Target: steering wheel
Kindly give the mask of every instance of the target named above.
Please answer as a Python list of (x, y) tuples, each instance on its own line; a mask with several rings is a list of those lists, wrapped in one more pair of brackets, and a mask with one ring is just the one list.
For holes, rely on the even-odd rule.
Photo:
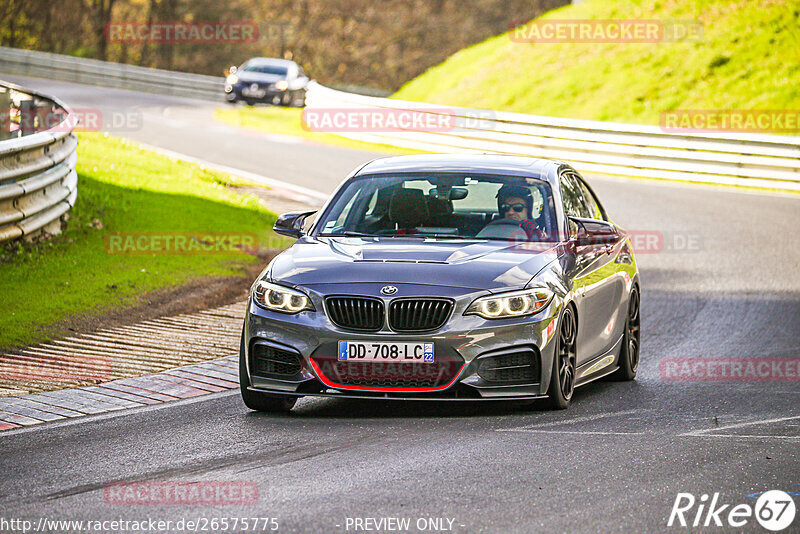
[(488, 223), (485, 228), (492, 226), (496, 226), (505, 225), (520, 227), (521, 221), (505, 218), (500, 219), (496, 219)]
[(527, 235), (520, 225), (520, 221), (505, 218), (503, 219), (497, 219), (492, 221), (479, 231), (475, 237), (480, 238), (511, 239), (515, 238), (527, 241)]

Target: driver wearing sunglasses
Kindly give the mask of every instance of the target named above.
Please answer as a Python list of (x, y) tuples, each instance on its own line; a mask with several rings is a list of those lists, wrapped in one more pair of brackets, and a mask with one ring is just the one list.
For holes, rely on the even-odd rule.
[(531, 217), (531, 213), (533, 205), (533, 199), (530, 190), (526, 187), (505, 185), (500, 189), (497, 196), (498, 200), (498, 209), (500, 218), (518, 221), (521, 228), (526, 232), (527, 236), (530, 241), (537, 241), (545, 238), (545, 234), (538, 228), (537, 224)]

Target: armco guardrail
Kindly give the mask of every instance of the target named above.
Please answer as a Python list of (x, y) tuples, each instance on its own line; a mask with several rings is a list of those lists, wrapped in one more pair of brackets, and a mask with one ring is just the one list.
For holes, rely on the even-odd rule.
[(24, 75), (88, 84), (173, 95), (208, 100), (223, 101), (224, 78), (156, 69), (124, 64), (43, 52), (4, 47), (0, 47), (0, 73)]
[(309, 109), (317, 111), (374, 108), (399, 111), (412, 110), (417, 114), (451, 114), (453, 127), (443, 129), (391, 131), (341, 131), (336, 133), (355, 139), (411, 148), (448, 152), (489, 152), (525, 155), (568, 161), (581, 171), (617, 175), (800, 191), (800, 138), (776, 135), (681, 132), (667, 132), (658, 127), (547, 117), (410, 102), (344, 93), (315, 84), (309, 92), (306, 102)]
[[(582, 172), (800, 191), (800, 141), (798, 137), (741, 133), (703, 133), (688, 131), (664, 131), (659, 127), (547, 117), (408, 102), (338, 91), (311, 82), (307, 99), (307, 108), (376, 108), (387, 110), (412, 110), (434, 114), (449, 113), (455, 120), (455, 127), (433, 131), (351, 131), (337, 133), (355, 139), (411, 148), (448, 152), (490, 152), (527, 155), (568, 161)], [(222, 100), (224, 82), (222, 78), (160, 70), (40, 52), (0, 47), (0, 71), (86, 83), (214, 100)]]
[(77, 197), (76, 150), (78, 140), (72, 132), (74, 125), (74, 117), (69, 108), (54, 98), (4, 82), (0, 81), (0, 243), (36, 234), (44, 230), (54, 234), (60, 232), (60, 219), (74, 204)]

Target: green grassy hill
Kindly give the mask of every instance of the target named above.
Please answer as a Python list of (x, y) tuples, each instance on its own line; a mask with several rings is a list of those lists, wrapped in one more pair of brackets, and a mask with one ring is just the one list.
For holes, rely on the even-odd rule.
[(515, 42), (507, 33), (460, 51), (444, 62), (403, 86), (394, 96), (399, 99), (563, 117), (658, 124), (661, 112), (676, 109), (800, 109), (800, 0), (591, 0), (549, 12), (541, 19), (624, 19), (697, 20), (703, 25), (702, 39), (692, 41), (647, 43), (545, 43)]

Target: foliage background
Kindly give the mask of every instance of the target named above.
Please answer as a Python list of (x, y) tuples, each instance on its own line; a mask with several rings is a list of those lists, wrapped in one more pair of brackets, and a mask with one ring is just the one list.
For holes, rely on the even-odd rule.
[[(0, 5), (0, 45), (81, 56), (151, 67), (222, 76), (224, 69), (254, 56), (285, 57), (299, 62), (310, 75), (322, 83), (335, 86), (356, 85), (391, 91), (462, 48), (508, 30), (513, 22), (531, 19), (552, 8), (569, 3), (564, 0), (362, 0), (155, 0), (4, 0)], [(258, 24), (260, 37), (256, 43), (169, 44), (147, 43), (126, 44), (106, 43), (104, 30), (110, 21), (179, 21), (248, 20)]]

